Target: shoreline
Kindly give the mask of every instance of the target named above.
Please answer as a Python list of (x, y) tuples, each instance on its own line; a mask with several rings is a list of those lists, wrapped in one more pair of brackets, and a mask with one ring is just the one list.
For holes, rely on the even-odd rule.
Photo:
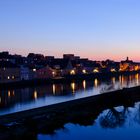
[(63, 77), (54, 78), (46, 79), (40, 79), (26, 80), (14, 82), (4, 83), (0, 83), (0, 89), (3, 90), (3, 89), (16, 88), (33, 87), (41, 85), (45, 85), (61, 83), (69, 83), (74, 81), (91, 80), (95, 79), (96, 78), (102, 80), (104, 80), (112, 77), (116, 77), (124, 75), (124, 76), (128, 76), (132, 74), (136, 74), (140, 73), (140, 71), (134, 71), (130, 72), (115, 72), (111, 73), (113, 72), (101, 73), (87, 74), (71, 75), (67, 75)]

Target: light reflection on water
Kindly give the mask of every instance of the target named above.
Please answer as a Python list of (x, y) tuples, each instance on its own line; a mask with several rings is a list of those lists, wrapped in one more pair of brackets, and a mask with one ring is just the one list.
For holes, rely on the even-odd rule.
[(34, 88), (26, 88), (7, 90), (1, 90), (0, 93), (0, 115), (19, 111), (38, 107), (52, 104), (76, 99), (95, 95), (114, 90), (121, 89), (124, 87), (129, 87), (136, 86), (140, 84), (140, 77), (139, 73), (134, 75), (124, 76), (124, 75), (117, 77), (111, 77), (111, 78), (104, 81), (102, 81), (97, 78), (96, 78), (92, 81), (90, 81), (84, 80), (80, 82), (76, 82), (61, 84), (55, 84), (43, 86), (39, 86)]

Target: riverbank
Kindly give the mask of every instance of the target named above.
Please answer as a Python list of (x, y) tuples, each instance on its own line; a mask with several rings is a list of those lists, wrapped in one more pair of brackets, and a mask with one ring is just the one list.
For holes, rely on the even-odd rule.
[(71, 75), (67, 75), (63, 77), (52, 78), (48, 79), (41, 79), (25, 80), (15, 82), (5, 83), (0, 83), (0, 89), (18, 88), (27, 87), (33, 87), (41, 85), (48, 85), (54, 83), (52, 84), (61, 83), (70, 83), (74, 81), (76, 82), (84, 80), (94, 80), (96, 78), (100, 80), (105, 80), (112, 77), (118, 77), (123, 75), (124, 76), (132, 75), (135, 74), (140, 73), (140, 71), (133, 71), (129, 72), (113, 72), (99, 73), (87, 74)]
[[(105, 93), (102, 94), (84, 98), (56, 104), (24, 111), (7, 115), (0, 116), (0, 139), (8, 139), (9, 137), (15, 139), (28, 137), (34, 137), (39, 133), (53, 133), (56, 129), (63, 128), (64, 124), (71, 122), (72, 123), (82, 123), (82, 125), (87, 125), (93, 122), (96, 118), (103, 110), (119, 106), (133, 106), (136, 102), (140, 101), (140, 86), (136, 87), (130, 88), (125, 88), (121, 90)], [(89, 120), (87, 122), (87, 116)]]

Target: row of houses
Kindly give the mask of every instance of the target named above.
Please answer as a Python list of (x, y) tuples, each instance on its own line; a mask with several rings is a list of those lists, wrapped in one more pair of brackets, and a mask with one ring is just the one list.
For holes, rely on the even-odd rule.
[(53, 56), (47, 57), (45, 57), (41, 55), (29, 54), (27, 58), (16, 55), (16, 58), (12, 56), (8, 53), (4, 52), (6, 54), (2, 57), (0, 53), (0, 83), (14, 82), (24, 80), (41, 79), (54, 78), (58, 78), (63, 77), (67, 75), (77, 75), (82, 74), (101, 73), (111, 72), (132, 71), (139, 71), (140, 69), (140, 63), (136, 63), (134, 62), (128, 58), (124, 61), (119, 62), (115, 62), (110, 60), (102, 61), (93, 61), (86, 59), (82, 59), (79, 57), (72, 54), (66, 54), (61, 58), (54, 58)]

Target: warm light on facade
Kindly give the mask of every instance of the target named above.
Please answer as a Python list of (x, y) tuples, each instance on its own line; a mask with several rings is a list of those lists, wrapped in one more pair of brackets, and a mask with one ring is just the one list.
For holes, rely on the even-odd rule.
[(84, 68), (82, 71), (83, 74), (86, 74), (86, 70)]
[(135, 71), (136, 71), (140, 70), (138, 65), (137, 65), (134, 67)]
[(98, 73), (100, 71), (98, 69), (94, 69), (93, 71), (94, 73)]
[(75, 70), (71, 70), (70, 73), (71, 75), (75, 75)]
[(55, 76), (55, 72), (53, 70), (52, 75), (54, 78)]
[(119, 71), (128, 71), (129, 65), (128, 63), (123, 63), (125, 64), (120, 64), (120, 68)]

